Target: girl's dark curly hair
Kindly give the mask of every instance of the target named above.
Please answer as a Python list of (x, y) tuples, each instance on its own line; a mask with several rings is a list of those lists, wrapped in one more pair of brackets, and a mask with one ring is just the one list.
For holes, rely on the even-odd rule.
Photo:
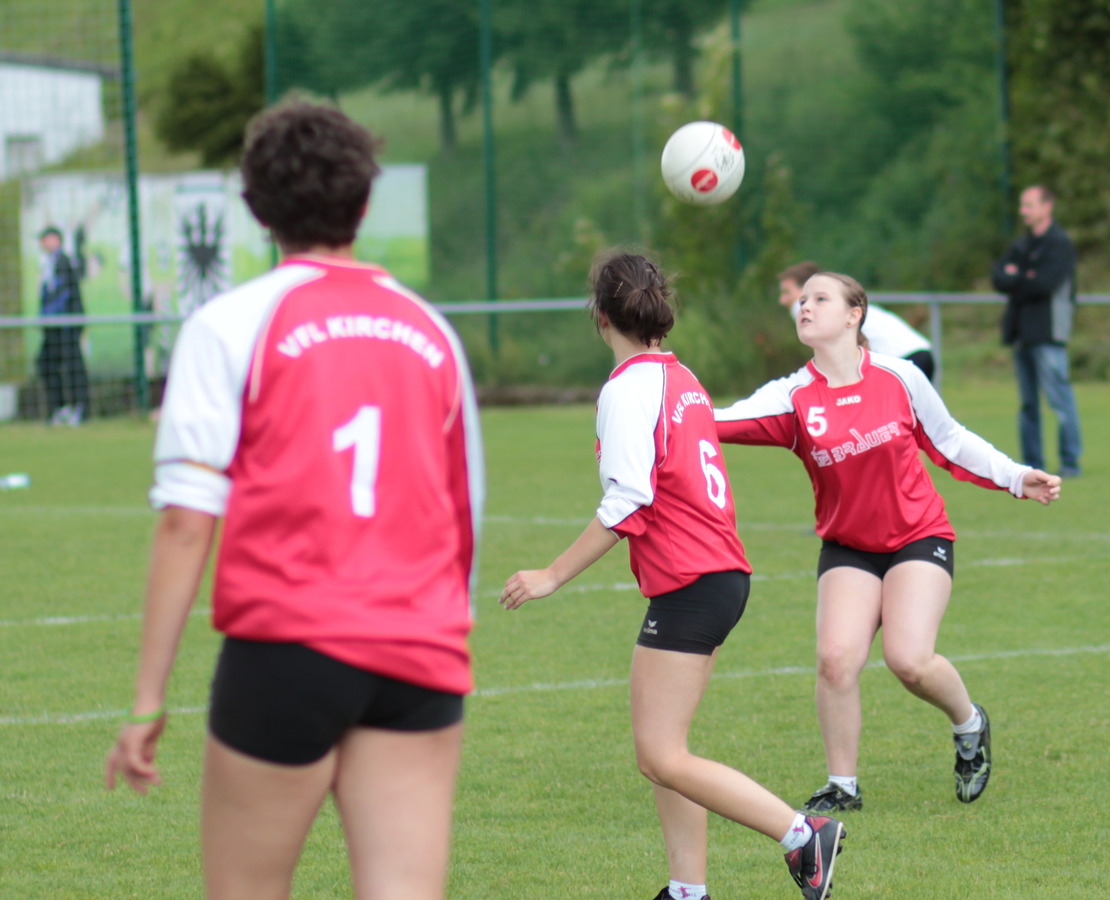
[(282, 102), (256, 115), (247, 126), (241, 170), (244, 187), (243, 197), (254, 216), (268, 229), (285, 252), (298, 252), (314, 246), (339, 247), (353, 242), (370, 195), (372, 181), (381, 171), (374, 157), (379, 145), (368, 131), (335, 108), (297, 98)]

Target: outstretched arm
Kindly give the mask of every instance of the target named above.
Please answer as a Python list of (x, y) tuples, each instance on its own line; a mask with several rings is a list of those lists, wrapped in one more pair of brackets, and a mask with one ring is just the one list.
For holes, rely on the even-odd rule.
[(518, 571), (508, 579), (499, 599), (500, 604), (507, 610), (516, 609), (529, 600), (548, 596), (602, 557), (618, 542), (619, 538), (594, 517), (577, 539), (546, 569)]
[(1046, 506), (1052, 502), (1059, 499), (1061, 491), (1061, 477), (1057, 475), (1052, 475), (1038, 469), (1030, 469), (1025, 474), (1023, 481), (1023, 496), (1037, 501)]

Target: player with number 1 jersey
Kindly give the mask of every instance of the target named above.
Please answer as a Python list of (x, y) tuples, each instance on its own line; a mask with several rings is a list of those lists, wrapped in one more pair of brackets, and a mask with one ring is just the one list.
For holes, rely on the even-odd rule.
[(473, 393), (456, 338), (437, 313), (380, 268), (350, 261), (292, 257), (268, 274), (210, 302), (186, 323), (175, 348), (156, 449), (155, 504), (191, 506), (225, 518), (213, 590), (214, 626), (231, 637), (267, 641), (297, 641), (350, 665), (434, 689), (466, 694), (471, 688), (466, 637), (471, 625), (468, 591), (476, 542), (479, 451)]
[(385, 895), (440, 900), (446, 895), (454, 791), (461, 754), (465, 696), (472, 688), (469, 650), (470, 602), (484, 490), (477, 407), (462, 347), (445, 320), (380, 267), (355, 261), (359, 227), (369, 210), (379, 142), (365, 128), (332, 106), (291, 97), (260, 112), (247, 126), (241, 164), (244, 202), (282, 253), (276, 269), (215, 298), (188, 318), (175, 344), (156, 444), (152, 504), (159, 510), (146, 589), (134, 706), (105, 763), (108, 787), (121, 775), (140, 794), (162, 781), (154, 760), (167, 717), (166, 696), (181, 637), (213, 548), (218, 546), (212, 605), (214, 624), (224, 635), (210, 690), (199, 818), (206, 898), (290, 897), (294, 871), (310, 828), (329, 793), (342, 815), (354, 897), (365, 900)]

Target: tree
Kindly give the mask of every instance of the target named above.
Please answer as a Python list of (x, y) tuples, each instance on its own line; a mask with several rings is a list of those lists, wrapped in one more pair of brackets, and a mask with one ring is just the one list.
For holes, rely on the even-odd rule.
[(1106, 163), (1106, 111), (1110, 106), (1110, 0), (1011, 0), (1006, 5), (1007, 37), (1012, 107), (1012, 139), (1017, 186), (1043, 181), (1058, 194), (1057, 212), (1081, 250), (1105, 247), (1110, 240), (1110, 168)]
[(246, 33), (242, 41), (238, 58), (229, 64), (208, 53), (191, 55), (170, 71), (165, 102), (155, 118), (155, 133), (174, 152), (199, 152), (203, 166), (219, 166), (235, 164), (242, 147), (244, 129), (249, 119), (265, 105), (263, 29), (256, 25)]
[[(698, 55), (696, 40), (697, 34), (714, 26), (730, 5), (730, 0), (642, 0), (642, 9), (646, 47), (670, 55), (673, 66), (673, 90), (691, 99), (695, 94), (694, 64)], [(746, 6), (749, 0), (742, 0), (741, 7)]]
[(497, 30), (503, 42), (505, 58), (513, 73), (512, 97), (519, 100), (535, 83), (550, 80), (554, 88), (557, 133), (562, 144), (568, 147), (578, 140), (578, 127), (571, 81), (589, 62), (626, 44), (629, 24), (626, 0), (535, 0), (527, 4), (504, 4), (495, 12)]
[(999, 191), (1001, 166), (993, 19), (986, 5), (959, 0), (854, 0), (845, 22), (864, 76), (853, 86), (851, 106), (843, 112), (868, 139), (853, 157), (845, 182), (854, 186), (834, 218), (854, 221), (836, 241), (838, 263), (873, 287), (962, 288), (979, 276), (993, 252), (1004, 199)]
[(379, 0), (371, 5), (361, 0), (297, 0), (282, 10), (282, 17), (308, 43), (308, 63), (299, 84), (332, 95), (377, 84), (384, 91), (417, 91), (430, 94), (438, 101), (441, 142), (447, 152), (457, 145), (456, 106), (461, 98), (463, 110), (471, 109), (477, 100), (480, 83), (480, 39), (477, 4), (468, 0)]

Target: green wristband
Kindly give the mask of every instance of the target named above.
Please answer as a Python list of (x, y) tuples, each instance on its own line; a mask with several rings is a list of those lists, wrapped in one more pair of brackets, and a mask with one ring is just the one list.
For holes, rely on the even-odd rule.
[(166, 709), (164, 705), (153, 712), (141, 715), (137, 715), (132, 712), (127, 713), (124, 717), (125, 724), (146, 724), (154, 722), (166, 715)]

